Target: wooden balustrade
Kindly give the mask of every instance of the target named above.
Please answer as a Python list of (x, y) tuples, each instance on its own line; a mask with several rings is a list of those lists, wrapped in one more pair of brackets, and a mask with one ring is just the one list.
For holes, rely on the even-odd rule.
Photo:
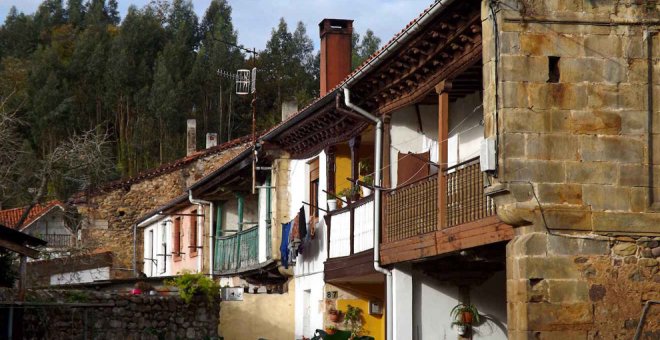
[[(431, 176), (384, 193), (383, 198), (383, 243), (392, 242), (439, 230), (441, 225), (438, 221), (438, 174)], [(479, 158), (477, 157), (448, 168), (444, 170), (444, 175), (439, 177), (446, 181), (447, 192), (445, 198), (446, 206), (444, 210), (444, 224), (448, 228), (488, 217), (495, 214), (495, 208), (492, 199), (484, 195), (484, 178), (479, 167)]]
[(333, 211), (329, 212), (326, 220), (328, 224), (329, 236), (328, 258), (334, 258), (352, 255), (373, 248), (373, 224), (374, 196), (371, 195), (350, 204), (346, 207)]
[(218, 237), (216, 240), (216, 249), (215, 253), (216, 259), (214, 263), (214, 272), (220, 272), (234, 270), (258, 264), (258, 228), (254, 227), (249, 229), (241, 231), (229, 236)]

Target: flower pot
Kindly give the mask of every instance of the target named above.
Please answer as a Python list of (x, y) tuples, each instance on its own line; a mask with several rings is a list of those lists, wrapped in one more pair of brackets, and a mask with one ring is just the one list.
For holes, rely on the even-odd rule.
[(471, 312), (465, 311), (462, 314), (462, 319), (463, 323), (468, 324), (472, 324), (473, 320), (473, 315)]
[(366, 197), (370, 196), (372, 193), (372, 189), (367, 187), (363, 187), (362, 190), (363, 196)]
[(467, 325), (462, 325), (456, 324), (458, 325), (454, 325), (456, 332), (459, 336), (463, 336), (467, 334)]
[(345, 203), (347, 207), (350, 203), (351, 202), (350, 197), (346, 196), (342, 198)]
[(134, 295), (138, 295), (142, 294), (142, 290), (137, 288), (135, 288), (131, 290), (131, 294)]
[(328, 314), (330, 315), (328, 317), (329, 321), (334, 322), (338, 322), (339, 318), (339, 314), (337, 313), (333, 314)]
[(329, 199), (327, 200), (328, 210), (331, 211), (332, 211), (336, 209), (337, 207), (337, 200), (335, 199)]
[(331, 335), (335, 334), (336, 330), (333, 328), (326, 328), (325, 332), (329, 335)]

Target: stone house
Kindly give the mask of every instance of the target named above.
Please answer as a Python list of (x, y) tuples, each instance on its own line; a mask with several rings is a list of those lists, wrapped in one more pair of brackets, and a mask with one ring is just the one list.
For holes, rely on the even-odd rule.
[(65, 205), (61, 201), (54, 200), (41, 204), (35, 205), (30, 211), (25, 221), (20, 226), (16, 226), (27, 207), (0, 210), (0, 224), (11, 226), (20, 231), (39, 238), (48, 242), (46, 251), (55, 251), (75, 247), (76, 245), (76, 237), (71, 219), (67, 218)]
[[(141, 217), (184, 193), (187, 187), (227, 162), (248, 147), (247, 138), (240, 138), (196, 152), (193, 142), (189, 143), (189, 156), (143, 172), (129, 179), (116, 181), (87, 192), (80, 193), (68, 202), (76, 208), (82, 220), (81, 237), (82, 242), (81, 247), (88, 249), (101, 249), (113, 252), (113, 265), (111, 269), (111, 278), (126, 278), (143, 271), (142, 264), (136, 260), (143, 258), (143, 239), (135, 237), (136, 225)], [(194, 141), (194, 131), (191, 135), (190, 141)]]

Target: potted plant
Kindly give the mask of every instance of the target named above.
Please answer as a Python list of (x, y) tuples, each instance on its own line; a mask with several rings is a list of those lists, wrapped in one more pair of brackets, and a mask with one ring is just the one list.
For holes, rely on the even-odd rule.
[(328, 317), (329, 321), (333, 322), (337, 322), (339, 320), (340, 316), (341, 313), (337, 310), (335, 308), (331, 308), (328, 313)]
[(336, 209), (337, 207), (337, 201), (335, 195), (328, 193), (327, 195), (327, 199), (328, 211), (332, 211)]
[(337, 327), (335, 326), (327, 326), (325, 330), (328, 335), (332, 335), (336, 333), (337, 329)]
[(364, 185), (362, 188), (362, 192), (364, 197), (371, 195), (374, 180), (372, 175), (367, 175), (362, 178), (362, 183), (363, 181)]
[(338, 194), (339, 197), (342, 197), (343, 201), (348, 205), (351, 201), (352, 195), (351, 186), (340, 191)]
[(362, 322), (362, 311), (359, 307), (355, 307), (348, 304), (347, 310), (344, 316), (344, 323), (345, 327), (347, 327), (351, 334), (350, 339), (354, 339), (363, 331)]
[(465, 335), (471, 327), (473, 323), (479, 323), (480, 319), (478, 310), (475, 305), (469, 304), (459, 303), (451, 309), (450, 315), (453, 320), (452, 325), (456, 326), (456, 330), (459, 335)]

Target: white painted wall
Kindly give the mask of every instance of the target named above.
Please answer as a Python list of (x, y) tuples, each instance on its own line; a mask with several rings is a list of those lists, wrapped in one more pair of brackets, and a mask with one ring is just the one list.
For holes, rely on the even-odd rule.
[(486, 339), (503, 340), (507, 339), (507, 320), (506, 297), (506, 272), (502, 271), (497, 273), (481, 285), (476, 287), (472, 287), (470, 291), (470, 297), (471, 301), (479, 310), (484, 322), (476, 328), (474, 339)]
[(483, 118), (483, 111), (481, 93), (474, 93), (449, 104), (449, 112), (450, 110), (448, 133), (449, 138), (448, 143), (448, 160), (449, 166), (468, 160), (479, 155), (480, 145), (484, 135), (484, 129), (481, 121)]
[[(419, 108), (423, 131), (419, 131), (419, 123), (415, 106), (413, 105), (392, 112), (391, 119), (391, 128), (390, 135), (391, 139), (390, 155), (390, 159), (392, 166), (389, 168), (393, 186), (397, 186), (397, 170), (398, 152), (405, 153), (409, 152), (416, 153), (420, 153), (430, 151), (430, 159), (434, 162), (438, 162), (438, 112), (437, 106), (431, 105), (420, 105)], [(431, 167), (431, 171), (436, 171), (435, 167)]]
[[(324, 292), (324, 284), (323, 275), (324, 263), (327, 257), (327, 229), (324, 223), (324, 219), (320, 217), (320, 222), (317, 226), (315, 239), (306, 243), (304, 253), (297, 257), (294, 269), (295, 291), (295, 338), (309, 337), (313, 334), (303, 334), (303, 329), (317, 330), (323, 328)], [(309, 169), (308, 162), (316, 157), (303, 160), (291, 160), (289, 167), (289, 184), (288, 188), (289, 204), (288, 219), (292, 219), (303, 205), (302, 201), (309, 202)], [(326, 156), (324, 152), (319, 153), (319, 187), (321, 191), (319, 206), (326, 208), (328, 199), (322, 190), (327, 190)], [(309, 215), (309, 206), (304, 205), (307, 218)], [(324, 211), (320, 211), (321, 217), (325, 215)], [(307, 310), (308, 316), (304, 317)], [(303, 321), (310, 324), (304, 325)], [(309, 305), (305, 306), (306, 301)]]
[(416, 271), (414, 277), (414, 325), (413, 332), (416, 340), (457, 339), (457, 336), (451, 325), (450, 311), (458, 302), (458, 287), (444, 283), (440, 283)]
[(414, 327), (413, 320), (413, 312), (414, 308), (413, 297), (413, 274), (408, 264), (404, 264), (399, 266), (395, 266), (392, 270), (392, 289), (393, 299), (392, 303), (393, 323), (393, 338), (399, 340), (412, 340)]
[[(145, 227), (143, 231), (143, 264), (144, 262), (143, 271), (148, 277), (157, 276), (169, 276), (172, 272), (172, 256), (163, 256), (163, 254), (171, 255), (173, 249), (171, 232), (172, 230), (172, 221), (170, 217), (163, 217), (152, 222)], [(152, 248), (155, 261), (149, 260)], [(153, 230), (153, 243), (149, 236)]]
[(56, 285), (82, 283), (91, 282), (99, 280), (110, 280), (110, 267), (101, 267), (103, 268), (98, 268), (58, 274), (52, 275), (50, 278), (50, 285)]

